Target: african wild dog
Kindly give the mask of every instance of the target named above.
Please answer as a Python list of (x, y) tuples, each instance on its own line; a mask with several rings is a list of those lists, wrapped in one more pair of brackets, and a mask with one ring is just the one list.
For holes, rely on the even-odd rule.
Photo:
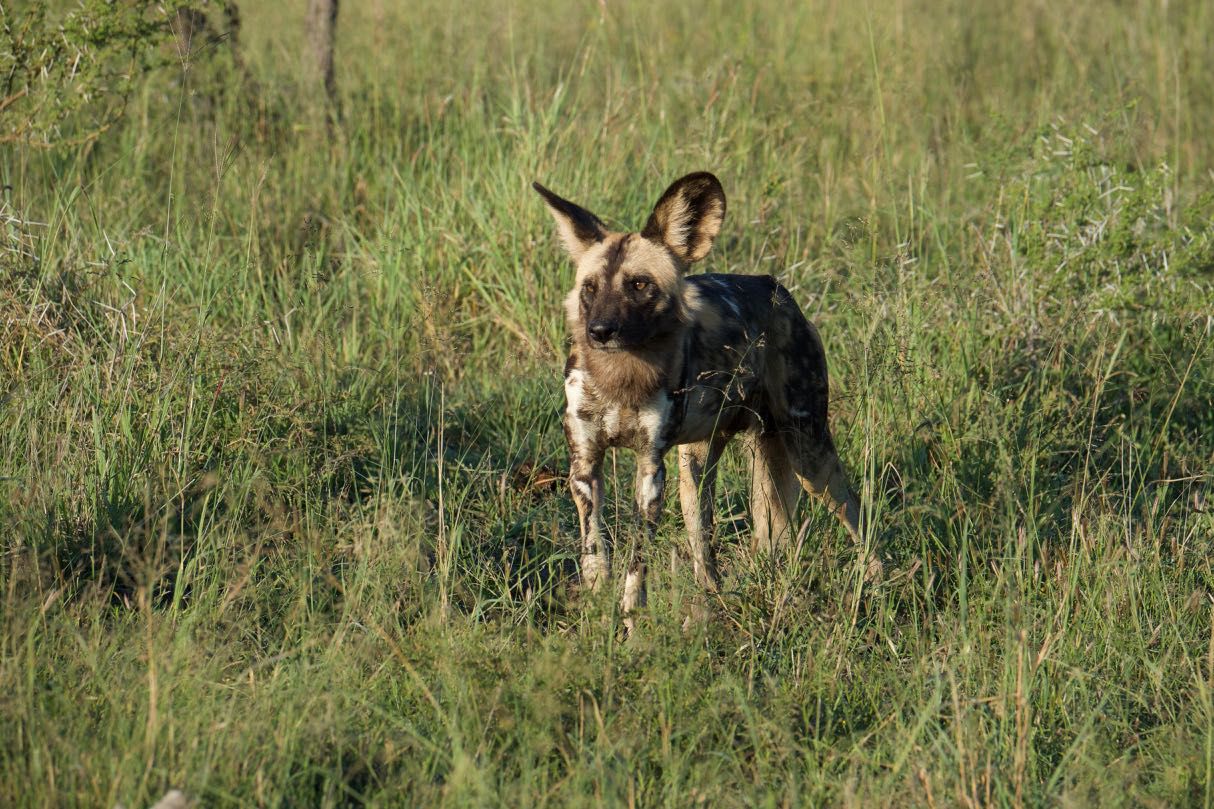
[[(603, 582), (609, 571), (609, 543), (600, 517), (603, 498), (602, 460), (607, 447), (629, 447), (638, 454), (634, 499), (651, 535), (659, 521), (665, 479), (664, 454), (678, 444), (679, 490), (695, 578), (710, 593), (720, 584), (712, 550), (713, 490), (717, 463), (729, 438), (745, 432), (756, 451), (751, 503), (754, 544), (774, 550), (786, 536), (801, 487), (825, 500), (858, 542), (860, 535), (860, 507), (835, 450), (827, 422), (828, 386), (823, 344), (786, 289), (770, 276), (711, 274), (688, 276), (690, 265), (706, 256), (723, 223), (727, 203), (720, 183), (712, 174), (699, 172), (680, 178), (661, 196), (641, 233), (612, 233), (595, 215), (535, 183), (556, 221), (562, 241), (576, 265), (576, 281), (564, 304), (573, 342), (565, 370), (566, 409), (564, 427), (570, 454), (570, 486), (580, 519), (582, 579), (593, 588)], [(634, 625), (628, 613), (645, 602), (643, 548), (638, 548), (625, 581), (622, 609), (629, 631)]]

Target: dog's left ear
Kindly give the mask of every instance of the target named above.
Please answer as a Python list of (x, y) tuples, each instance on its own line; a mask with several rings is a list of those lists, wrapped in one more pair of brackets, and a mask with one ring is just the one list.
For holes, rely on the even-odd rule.
[(722, 186), (715, 176), (706, 171), (687, 175), (673, 183), (658, 201), (641, 234), (645, 238), (664, 245), (682, 261), (689, 264), (706, 256), (720, 230), (726, 211), (726, 201)]

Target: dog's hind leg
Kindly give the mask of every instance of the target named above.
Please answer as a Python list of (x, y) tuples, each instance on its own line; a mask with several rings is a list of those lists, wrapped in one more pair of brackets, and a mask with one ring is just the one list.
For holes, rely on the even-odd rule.
[(868, 557), (864, 560), (866, 581), (879, 581), (883, 574), (882, 564), (878, 556), (866, 550), (860, 501), (850, 484), (830, 436), (824, 426), (795, 421), (786, 434), (792, 463), (799, 481), (804, 489), (824, 502), (847, 529), (858, 550)]
[(775, 432), (753, 433), (746, 438), (753, 455), (750, 511), (751, 515), (752, 550), (762, 550), (774, 554), (788, 543), (791, 533), (791, 517), (795, 512), (800, 492), (799, 482), (794, 471), (783, 439)]
[[(860, 502), (849, 481), (832, 439), (828, 423), (828, 389), (825, 356), (816, 330), (799, 314), (790, 321), (790, 344), (804, 347), (786, 369), (782, 388), (784, 407), (776, 420), (777, 431), (786, 445), (791, 466), (803, 488), (824, 502), (844, 525), (859, 549), (864, 553), (865, 533)], [(870, 554), (866, 562), (866, 578), (873, 580), (882, 577), (881, 562), (875, 554)]]
[(816, 438), (807, 437), (802, 427), (794, 427), (788, 441), (795, 447), (793, 461), (797, 477), (806, 491), (822, 500), (845, 526), (854, 540), (859, 541), (862, 535), (860, 522), (861, 514), (859, 499), (852, 489), (832, 441), (828, 435)]

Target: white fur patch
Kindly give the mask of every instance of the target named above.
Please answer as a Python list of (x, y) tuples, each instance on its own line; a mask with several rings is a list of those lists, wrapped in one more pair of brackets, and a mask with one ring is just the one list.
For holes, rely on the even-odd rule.
[(583, 398), (584, 376), (584, 372), (579, 369), (573, 368), (565, 379), (564, 385), (566, 394), (567, 402), (570, 408), (575, 408), (580, 406)]
[(644, 477), (641, 482), (640, 489), (640, 496), (642, 507), (647, 507), (659, 499), (662, 493), (660, 484), (663, 476), (660, 474), (653, 474)]
[(589, 445), (594, 439), (593, 426), (576, 415), (583, 405), (585, 397), (584, 389), (585, 381), (584, 372), (578, 369), (572, 369), (565, 380), (565, 389), (567, 405), (567, 422), (570, 428), (570, 435), (573, 442), (578, 448), (583, 448)]
[(580, 565), (582, 581), (592, 589), (597, 589), (609, 578), (609, 563), (605, 555), (596, 555), (588, 554), (582, 556)]
[(618, 435), (619, 431), (620, 412), (618, 407), (611, 407), (602, 414), (603, 426), (604, 430), (610, 438)]
[(638, 413), (638, 423), (651, 443), (656, 444), (670, 415), (672, 402), (668, 395), (663, 391), (641, 407)]
[(592, 490), (590, 485), (584, 481), (577, 479), (573, 479), (572, 482), (573, 487), (584, 497), (588, 500), (592, 500)]

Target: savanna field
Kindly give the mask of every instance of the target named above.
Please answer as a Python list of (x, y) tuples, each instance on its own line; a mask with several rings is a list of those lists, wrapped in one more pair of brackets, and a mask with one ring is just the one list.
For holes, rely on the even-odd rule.
[[(63, 23), (82, 51), (51, 52), (52, 69), (0, 88), (0, 806), (144, 807), (176, 787), (202, 806), (1148, 806), (1214, 806), (1214, 5), (1198, 0), (1050, 3), (932, 0), (703, 3), (578, 2), (344, 3), (337, 21), (335, 106), (306, 69), (305, 2), (241, 2), (238, 37), (221, 4), (199, 5), (210, 27), (186, 56), (164, 32), (165, 8), (146, 4), (147, 30), (120, 31), (94, 87), (79, 88), (114, 29), (70, 29), (76, 3), (3, 3), (0, 75), (13, 76), (29, 41)], [(683, 632), (691, 572), (654, 563), (640, 634), (624, 641), (614, 592), (596, 597), (577, 588), (577, 518), (564, 484), (562, 300), (573, 278), (533, 179), (590, 208), (618, 229), (638, 229), (669, 182), (696, 169), (716, 173), (730, 202), (721, 238), (697, 271), (775, 274), (821, 331), (831, 371), (833, 432), (856, 487), (862, 490), (887, 575), (870, 585), (843, 529), (818, 503), (800, 504), (801, 543), (776, 559), (751, 552), (747, 515), (750, 457), (732, 445), (717, 492), (722, 589), (709, 624)], [(608, 523), (628, 543), (632, 457), (608, 457)], [(666, 560), (685, 535), (671, 484), (653, 559)]]

